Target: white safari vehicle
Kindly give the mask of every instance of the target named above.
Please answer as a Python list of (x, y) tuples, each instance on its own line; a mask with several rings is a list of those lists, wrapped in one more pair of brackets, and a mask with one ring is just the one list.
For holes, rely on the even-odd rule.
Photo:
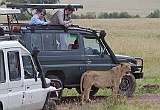
[[(4, 35), (6, 36), (0, 36), (0, 110), (57, 110), (57, 109), (55, 101), (60, 101), (61, 92), (62, 88), (62, 84), (61, 81), (55, 79), (52, 83), (49, 79), (45, 78), (44, 74), (37, 58), (38, 50), (37, 48), (33, 49), (33, 51), (32, 56), (30, 53), (22, 44), (15, 40), (14, 41), (9, 39), (13, 36), (9, 35)], [(1, 26), (4, 30), (9, 30), (10, 32), (9, 23), (11, 22), (9, 18), (9, 15), (13, 15), (21, 12), (20, 11), (19, 9), (14, 9), (0, 8), (0, 15), (7, 15), (8, 25), (8, 27), (3, 27), (2, 23)], [(50, 82), (52, 85), (60, 84), (60, 88), (56, 88), (52, 86), (50, 86)], [(55, 95), (51, 95), (51, 93), (53, 94)]]
[[(0, 41), (0, 110), (51, 110), (56, 110), (56, 106), (55, 101), (50, 98), (50, 92), (54, 92), (59, 90), (54, 87), (49, 86), (50, 81), (49, 79), (43, 78), (43, 72), (40, 74), (41, 78), (37, 77), (40, 72), (37, 72), (36, 66), (35, 65), (32, 59), (36, 60), (35, 58), (31, 56), (30, 52), (17, 41)], [(38, 67), (40, 65), (37, 65), (37, 69)]]
[[(33, 58), (36, 62), (37, 59), (32, 57), (29, 51), (24, 47), (17, 41), (0, 41), (0, 110), (51, 110), (56, 110), (56, 105), (54, 99), (55, 98), (50, 98), (50, 93), (53, 92), (57, 93), (56, 91), (61, 90), (50, 86), (50, 80), (45, 78), (44, 79), (43, 72), (38, 72), (35, 65), (33, 61)], [(36, 63), (37, 67), (38, 69), (40, 65)], [(38, 76), (39, 74), (40, 78), (36, 76)]]

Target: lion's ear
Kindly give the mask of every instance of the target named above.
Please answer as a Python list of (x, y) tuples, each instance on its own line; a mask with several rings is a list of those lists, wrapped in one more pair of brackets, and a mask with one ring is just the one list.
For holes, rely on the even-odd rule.
[(120, 65), (123, 66), (126, 64), (123, 62), (121, 62)]

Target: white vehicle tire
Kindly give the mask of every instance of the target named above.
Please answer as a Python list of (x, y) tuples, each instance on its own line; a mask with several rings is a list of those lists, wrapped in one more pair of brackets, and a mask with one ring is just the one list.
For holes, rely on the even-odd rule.
[(57, 106), (55, 101), (54, 100), (50, 100), (48, 99), (45, 103), (43, 109), (41, 110), (57, 110)]

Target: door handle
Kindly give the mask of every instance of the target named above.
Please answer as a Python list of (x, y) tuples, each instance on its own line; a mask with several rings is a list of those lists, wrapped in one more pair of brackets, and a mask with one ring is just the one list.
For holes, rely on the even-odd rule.
[(87, 61), (87, 64), (91, 64), (93, 62), (91, 61)]
[(28, 90), (30, 87), (27, 87)]
[(9, 89), (9, 92), (13, 91), (11, 90), (13, 89)]

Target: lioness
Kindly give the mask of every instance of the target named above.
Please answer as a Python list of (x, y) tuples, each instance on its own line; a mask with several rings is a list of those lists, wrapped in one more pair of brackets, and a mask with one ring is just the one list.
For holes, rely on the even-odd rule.
[[(80, 87), (82, 94), (83, 92), (82, 96), (81, 97), (82, 103), (85, 98), (87, 100), (85, 101), (90, 101), (89, 96), (90, 91), (92, 86), (94, 85), (94, 86), (99, 88), (103, 88), (108, 87), (113, 89), (112, 94), (116, 94), (118, 93), (119, 85), (121, 81), (121, 79), (127, 72), (131, 72), (131, 69), (130, 62), (128, 63), (119, 63), (121, 64), (117, 66), (112, 68), (111, 70), (107, 71), (95, 71), (91, 70), (87, 71), (86, 72), (82, 74), (80, 83)], [(84, 93), (82, 90), (83, 87), (84, 91)]]

